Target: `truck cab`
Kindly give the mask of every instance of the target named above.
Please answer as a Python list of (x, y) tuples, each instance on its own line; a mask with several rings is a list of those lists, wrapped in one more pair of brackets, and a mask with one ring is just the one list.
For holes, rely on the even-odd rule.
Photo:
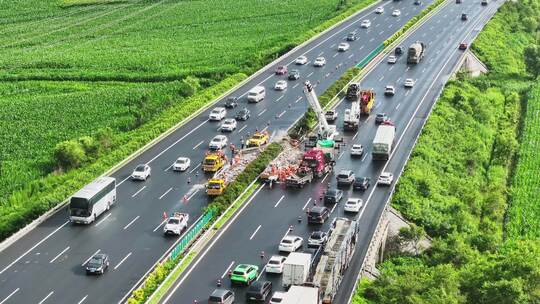
[(208, 181), (207, 186), (207, 194), (210, 196), (221, 195), (225, 189), (226, 185), (226, 184), (225, 180), (221, 179), (215, 179), (213, 178)]
[(203, 161), (202, 167), (204, 172), (215, 172), (222, 168), (225, 165), (226, 161), (226, 156), (220, 151), (214, 151), (212, 152), (208, 152), (205, 157)]

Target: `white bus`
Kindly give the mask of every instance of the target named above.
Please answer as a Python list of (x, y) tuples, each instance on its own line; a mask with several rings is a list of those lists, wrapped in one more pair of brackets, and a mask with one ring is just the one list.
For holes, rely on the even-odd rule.
[(90, 224), (101, 214), (105, 211), (110, 209), (110, 208), (116, 201), (116, 179), (111, 177), (100, 177), (80, 190), (71, 197), (69, 207), (70, 221), (74, 223), (79, 223)]

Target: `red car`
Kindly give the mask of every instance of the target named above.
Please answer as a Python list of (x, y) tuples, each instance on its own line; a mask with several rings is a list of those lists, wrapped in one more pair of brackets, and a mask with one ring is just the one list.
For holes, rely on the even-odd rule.
[(460, 43), (459, 48), (461, 50), (466, 50), (468, 47), (467, 43)]
[(276, 70), (276, 75), (283, 75), (287, 74), (288, 70), (286, 66), (278, 66)]

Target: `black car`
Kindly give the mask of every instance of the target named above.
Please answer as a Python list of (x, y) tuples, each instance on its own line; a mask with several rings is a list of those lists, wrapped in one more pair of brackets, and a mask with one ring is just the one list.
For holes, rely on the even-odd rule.
[(308, 223), (322, 224), (323, 223), (329, 218), (330, 213), (328, 208), (323, 206), (316, 206), (312, 208), (311, 208), (308, 213)]
[(256, 281), (251, 285), (250, 285), (246, 293), (246, 299), (249, 301), (257, 301), (266, 302), (266, 300), (270, 294), (272, 290), (272, 283), (269, 281)]
[(325, 193), (324, 198), (324, 203), (330, 203), (332, 204), (337, 203), (342, 199), (343, 195), (343, 191), (338, 189), (330, 189)]
[(461, 18), (462, 21), (467, 21), (468, 19), (468, 15), (466, 13), (462, 13)]
[(399, 56), (403, 54), (403, 48), (402, 46), (398, 46), (398, 48), (397, 46), (394, 52), (396, 56)]
[(419, 0), (415, 0), (414, 3), (414, 5), (420, 5), (423, 3)]
[(246, 121), (250, 116), (250, 111), (246, 108), (243, 109), (236, 113), (235, 118), (237, 120)]
[(298, 80), (300, 78), (300, 74), (298, 70), (292, 70), (289, 72), (288, 79), (291, 80)]
[(360, 190), (364, 191), (368, 189), (370, 185), (370, 178), (366, 177), (356, 177), (353, 183), (353, 189), (356, 190)]
[(380, 124), (386, 121), (387, 119), (388, 121), (388, 116), (384, 113), (378, 113), (375, 118), (375, 122), (376, 124)]
[(346, 40), (349, 41), (355, 41), (357, 38), (357, 36), (355, 32), (351, 32), (347, 35)]
[(226, 101), (224, 106), (226, 107), (224, 108), (235, 108), (238, 104), (238, 98), (236, 97), (229, 97)]
[(462, 0), (456, 0), (456, 4), (458, 4), (462, 3)]
[(91, 257), (91, 259), (85, 265), (86, 273), (89, 274), (103, 274), (108, 267), (109, 265), (109, 258), (107, 254), (100, 253)]

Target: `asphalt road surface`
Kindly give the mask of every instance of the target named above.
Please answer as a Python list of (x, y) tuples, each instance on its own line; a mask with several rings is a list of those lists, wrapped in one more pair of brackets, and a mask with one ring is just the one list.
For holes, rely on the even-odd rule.
[[(197, 164), (201, 161), (210, 139), (218, 133), (219, 124), (207, 121), (209, 109), (187, 123), (114, 173), (118, 183), (118, 202), (111, 211), (103, 214), (91, 226), (73, 225), (68, 222), (67, 209), (63, 209), (3, 251), (0, 256), (0, 303), (114, 303), (122, 300), (137, 282), (174, 243), (178, 238), (167, 238), (162, 235), (162, 213), (177, 211), (190, 213), (192, 224), (201, 215), (202, 209), (209, 202), (201, 186), (206, 181)], [(231, 117), (239, 108), (248, 107), (252, 114), (248, 121), (239, 123), (237, 131), (227, 135), (230, 141), (238, 145), (242, 136), (265, 128), (272, 133), (287, 129), (308, 108), (302, 93), (302, 82), (307, 79), (311, 80), (319, 94), (337, 80), (346, 70), (359, 62), (393, 33), (403, 26), (409, 19), (431, 2), (426, 0), (422, 6), (415, 6), (407, 1), (393, 2), (386, 1), (379, 4), (385, 7), (385, 14), (375, 15), (372, 9), (358, 14), (283, 59), (231, 94), (241, 98), (239, 107), (226, 116)], [(86, 276), (82, 264), (97, 251), (109, 254), (111, 263), (109, 270), (102, 277)], [(290, 82), (287, 90), (280, 92), (272, 90), (274, 83), (286, 76), (276, 76), (273, 72), (278, 65), (288, 65), (290, 69), (300, 69), (301, 79)], [(152, 167), (152, 176), (147, 182), (135, 182), (128, 179), (136, 164), (147, 163)], [(256, 104), (247, 104), (244, 94), (258, 83), (267, 87), (267, 95), (264, 101)], [(169, 167), (178, 156), (190, 157), (193, 165), (186, 173), (173, 172)], [(347, 52), (337, 53), (337, 46), (350, 31), (356, 31), (360, 39), (350, 43), (351, 47)], [(316, 56), (325, 56), (327, 65), (319, 69), (311, 65)], [(204, 297), (210, 288), (210, 278), (204, 289), (195, 289), (191, 297)], [(295, 66), (293, 60), (300, 55), (306, 55), (310, 61), (306, 66)], [(360, 21), (370, 18), (372, 25), (367, 29), (360, 28)], [(399, 17), (389, 16), (392, 9), (400, 9), (402, 13)], [(218, 275), (214, 272), (204, 274), (213, 279)], [(274, 221), (284, 223), (287, 219), (278, 217)], [(181, 201), (184, 195), (190, 198), (186, 204)], [(260, 231), (261, 235), (268, 233), (266, 227)], [(269, 239), (268, 246), (275, 246)], [(277, 195), (277, 190), (268, 195)], [(283, 233), (280, 229), (275, 235)]]
[[(222, 279), (222, 288), (234, 289), (238, 303), (246, 303), (244, 286), (231, 286), (227, 273), (239, 264), (255, 264), (262, 269), (272, 255), (286, 255), (278, 252), (278, 244), (286, 234), (304, 237), (304, 250), (311, 231), (328, 230), (333, 218), (344, 217), (359, 220), (360, 233), (354, 258), (334, 302), (347, 304), (376, 225), (390, 194), (391, 187), (374, 185), (381, 171), (393, 172), (396, 176), (402, 169), (433, 104), (463, 52), (457, 49), (460, 42), (472, 42), (479, 30), (494, 13), (499, 4), (495, 2), (486, 7), (481, 6), (479, 1), (466, 1), (462, 4), (449, 3), (404, 41), (403, 45), (407, 46), (418, 40), (428, 44), (425, 58), (418, 65), (407, 65), (405, 55), (401, 56), (396, 64), (390, 65), (384, 60), (373, 69), (362, 82), (363, 87), (373, 87), (376, 92), (376, 103), (372, 115), (364, 119), (358, 133), (344, 133), (347, 145), (340, 151), (335, 173), (342, 169), (352, 169), (357, 176), (366, 176), (372, 179), (372, 186), (365, 192), (354, 191), (349, 187), (344, 188), (344, 199), (332, 207), (331, 218), (322, 225), (308, 225), (305, 210), (318, 202), (322, 192), (329, 187), (337, 187), (334, 173), (315, 181), (301, 190), (262, 187), (255, 192), (248, 204), (235, 221), (212, 242), (178, 280), (171, 292), (161, 303), (191, 303), (195, 300), (202, 304), (216, 286), (217, 279)], [(371, 160), (371, 145), (377, 126), (374, 122), (375, 113), (385, 112), (394, 122), (397, 128), (396, 146), (389, 162)], [(346, 214), (342, 207), (348, 197), (361, 197), (365, 205), (359, 214)], [(259, 279), (272, 281), (274, 291), (283, 291), (280, 275), (267, 274), (262, 270)], [(351, 158), (349, 148), (354, 143), (363, 145), (367, 153), (362, 157)], [(395, 85), (397, 95), (385, 98), (383, 91), (385, 85)], [(417, 81), (413, 89), (403, 88), (405, 78), (411, 78)], [(336, 108), (341, 115), (349, 103), (345, 100)], [(461, 12), (469, 13), (469, 21), (460, 21)], [(342, 114), (337, 122), (338, 129), (342, 127)], [(298, 216), (303, 218), (302, 223), (297, 220)]]

